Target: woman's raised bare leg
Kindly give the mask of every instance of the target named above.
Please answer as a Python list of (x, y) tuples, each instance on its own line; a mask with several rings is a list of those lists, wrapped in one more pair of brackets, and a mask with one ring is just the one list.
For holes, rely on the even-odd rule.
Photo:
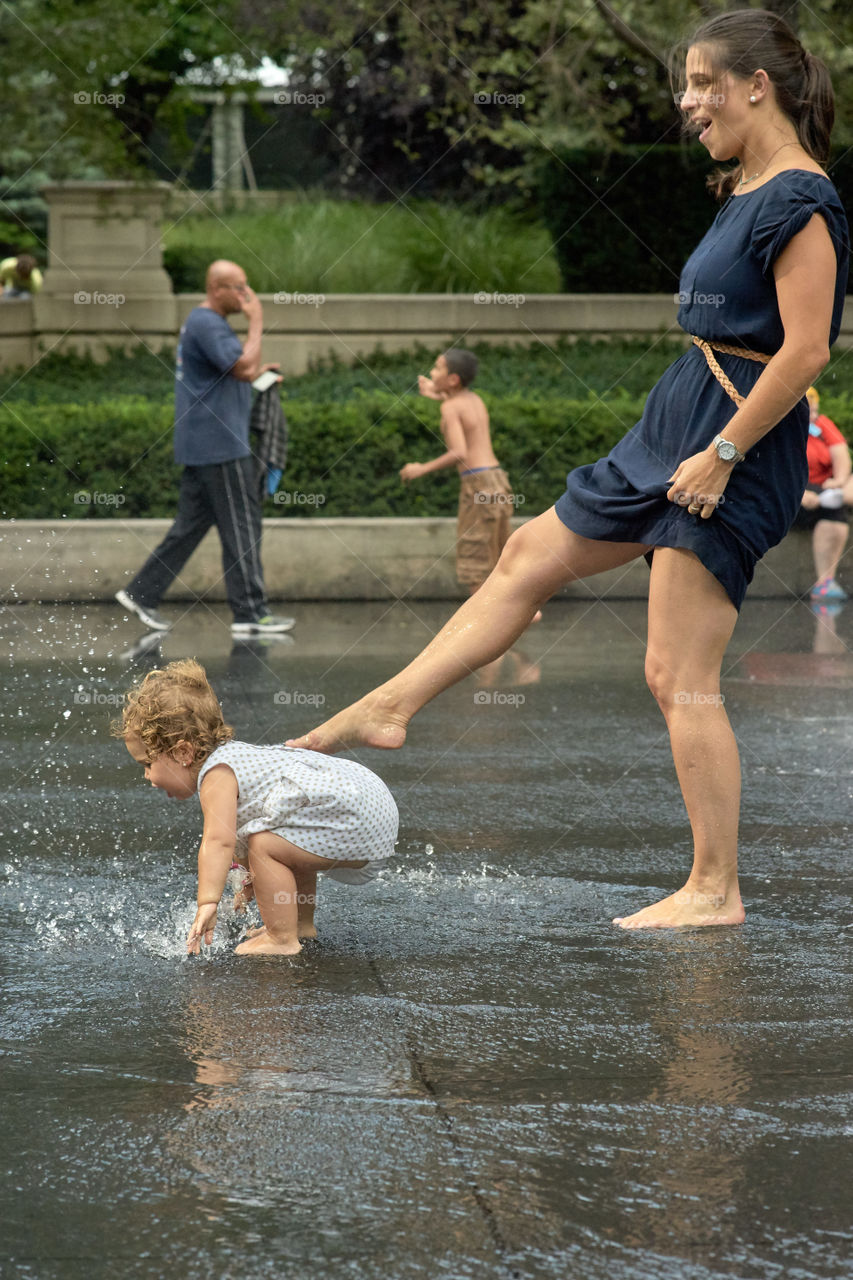
[(560, 521), (553, 508), (516, 530), (506, 545), (496, 568), (479, 590), (464, 603), (432, 641), (402, 672), (303, 737), (289, 741), (287, 745), (331, 753), (355, 745), (390, 748), (402, 746), (410, 718), (436, 695), (507, 651), (530, 623), (537, 609), (565, 583), (618, 567), (643, 554), (648, 549), (642, 544), (595, 541), (574, 534)]
[(742, 923), (745, 918), (737, 880), (737, 850), (740, 797), (740, 767), (736, 742), (724, 708), (719, 682), (722, 660), (738, 615), (721, 585), (691, 551), (659, 548), (655, 552), (650, 583), (647, 679), (669, 727), (674, 762), (693, 834), (694, 863), (686, 884), (678, 892), (632, 915), (614, 921), (625, 928), (651, 928)]

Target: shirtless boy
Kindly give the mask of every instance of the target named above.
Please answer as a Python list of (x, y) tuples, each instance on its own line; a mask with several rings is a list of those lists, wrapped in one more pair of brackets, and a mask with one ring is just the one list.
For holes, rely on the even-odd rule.
[(513, 497), (509, 482), (495, 455), (491, 441), (488, 411), (482, 399), (469, 388), (477, 372), (477, 358), (467, 350), (453, 348), (438, 357), (428, 378), (422, 374), (418, 380), (420, 394), (441, 402), (441, 429), (447, 450), (426, 463), (410, 462), (400, 469), (400, 478), (406, 482), (455, 465), (460, 475), (456, 570), (458, 580), (472, 595), (481, 586), (496, 565), (510, 532)]

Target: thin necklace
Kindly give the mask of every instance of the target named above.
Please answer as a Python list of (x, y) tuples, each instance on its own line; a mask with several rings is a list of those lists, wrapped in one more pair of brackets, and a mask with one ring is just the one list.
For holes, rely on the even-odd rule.
[(794, 143), (787, 143), (782, 145), (773, 152), (764, 166), (761, 170), (747, 178), (742, 178), (739, 182), (739, 188), (753, 181), (763, 175), (769, 167), (772, 160), (781, 150), (787, 147), (799, 145)]

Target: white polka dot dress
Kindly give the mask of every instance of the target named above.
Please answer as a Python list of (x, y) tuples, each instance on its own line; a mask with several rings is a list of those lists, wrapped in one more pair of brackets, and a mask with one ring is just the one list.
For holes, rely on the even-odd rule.
[(277, 745), (257, 745), (231, 741), (215, 749), (199, 771), (198, 786), (210, 768), (224, 763), (235, 773), (238, 785), (237, 831), (238, 855), (245, 859), (249, 835), (268, 830), (308, 852), (332, 860), (370, 860), (366, 867), (333, 869), (324, 874), (353, 884), (374, 879), (382, 862), (393, 854), (398, 828), (398, 811), (391, 793), (378, 776), (356, 762), (305, 750)]

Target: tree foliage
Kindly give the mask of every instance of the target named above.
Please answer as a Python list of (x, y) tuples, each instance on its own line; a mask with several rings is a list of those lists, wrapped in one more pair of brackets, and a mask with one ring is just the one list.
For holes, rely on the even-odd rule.
[[(126, 176), (149, 164), (157, 133), (169, 135), (172, 149), (190, 145), (184, 125), (192, 106), (186, 82), (233, 85), (266, 57), (286, 69), (292, 84), (322, 93), (326, 100), (318, 111), (319, 145), (329, 147), (339, 187), (362, 195), (473, 194), (505, 181), (530, 194), (533, 159), (556, 147), (673, 141), (678, 127), (666, 65), (672, 41), (711, 13), (737, 6), (714, 0), (511, 0), (471, 0), (463, 7), (455, 0), (268, 0), (218, 0), (215, 6), (180, 0), (124, 0), (119, 9), (105, 0), (20, 0), (0, 4), (0, 98), (4, 119), (0, 166), (7, 199), (42, 177)], [(831, 66), (839, 99), (838, 143), (853, 142), (853, 90), (848, 72), (853, 61), (853, 12), (847, 0), (765, 0), (799, 22), (802, 39)]]
[[(307, 83), (325, 88), (330, 105), (328, 129), (340, 151), (342, 180), (351, 185), (392, 183), (397, 190), (442, 179), (446, 190), (478, 190), (510, 181), (529, 197), (537, 160), (546, 152), (565, 147), (598, 146), (608, 149), (627, 143), (650, 145), (677, 140), (679, 128), (669, 73), (671, 48), (710, 14), (741, 5), (710, 0), (567, 0), (520, 0), (501, 6), (490, 0), (472, 0), (463, 8), (454, 0), (421, 0), (417, 7), (372, 0), (315, 0), (308, 13), (294, 0), (242, 0), (247, 22), (258, 26), (275, 55)], [(807, 6), (784, 0), (767, 1), (798, 23), (804, 43), (830, 65), (839, 99), (838, 142), (853, 141), (853, 96), (847, 74), (853, 55), (853, 14), (847, 0), (815, 0)]]

